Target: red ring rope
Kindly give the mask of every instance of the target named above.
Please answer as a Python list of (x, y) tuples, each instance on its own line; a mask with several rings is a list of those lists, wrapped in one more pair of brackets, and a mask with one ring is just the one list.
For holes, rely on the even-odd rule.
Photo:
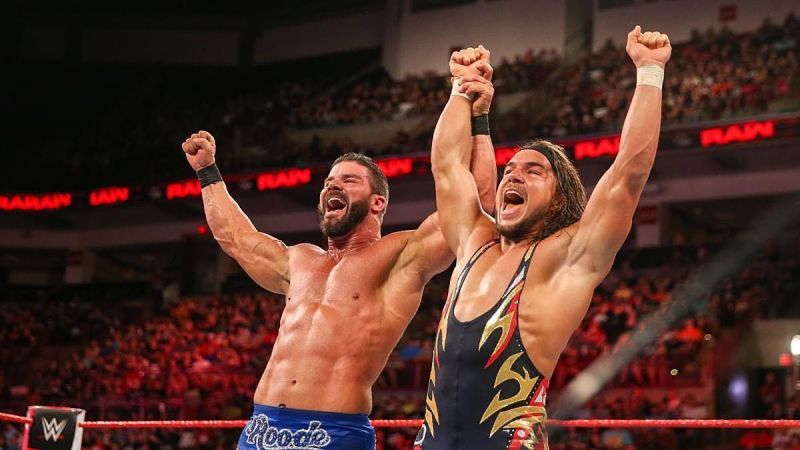
[(247, 422), (246, 420), (175, 420), (171, 421), (99, 421), (85, 422), (80, 425), (85, 429), (130, 429), (153, 428), (243, 428)]
[[(775, 429), (800, 428), (800, 420), (725, 419), (612, 419), (584, 419), (580, 420), (549, 420), (547, 425), (559, 427), (582, 428), (684, 428), (765, 429)], [(85, 422), (80, 425), (85, 429), (131, 429), (154, 428), (242, 428), (247, 424), (247, 420), (180, 420), (168, 421), (161, 420), (157, 421), (95, 421)], [(421, 426), (423, 420), (415, 419), (391, 420), (376, 419), (371, 421), (375, 428), (416, 428)], [(0, 412), (0, 421), (6, 421), (25, 424), (32, 424), (32, 419), (26, 417)]]
[(0, 421), (6, 421), (14, 423), (31, 424), (33, 422), (31, 418), (0, 412)]
[(774, 420), (752, 419), (615, 419), (611, 420), (585, 419), (581, 420), (549, 420), (547, 425), (574, 428), (701, 428), (750, 429), (757, 428), (761, 429), (800, 428), (800, 420)]

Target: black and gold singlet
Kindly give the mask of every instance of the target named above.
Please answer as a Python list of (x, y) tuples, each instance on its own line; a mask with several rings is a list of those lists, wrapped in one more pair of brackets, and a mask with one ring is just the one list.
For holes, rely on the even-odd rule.
[(478, 258), (498, 241), (490, 241), (482, 246), (470, 259), (460, 273), (447, 304), (438, 328), (427, 395), (424, 423), (417, 436), (414, 446), (416, 450), (547, 450), (548, 446), (545, 425), (546, 420), (545, 401), (548, 382), (536, 368), (524, 349), (518, 325), (518, 306), (536, 244), (532, 244), (525, 253), (509, 284), (498, 302), (489, 310), (471, 321), (461, 322), (454, 316), (455, 306), (467, 275)]

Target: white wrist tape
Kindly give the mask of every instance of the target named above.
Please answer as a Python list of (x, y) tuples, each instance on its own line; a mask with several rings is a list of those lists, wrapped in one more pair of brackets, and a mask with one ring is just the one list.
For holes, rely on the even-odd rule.
[(637, 69), (637, 85), (645, 85), (657, 87), (658, 89), (662, 89), (664, 74), (664, 69), (656, 65), (645, 65)]
[(460, 96), (472, 101), (474, 100), (474, 94), (463, 93), (459, 91), (459, 89), (461, 82), (461, 77), (454, 77), (452, 84), (453, 84), (451, 92), (451, 96)]

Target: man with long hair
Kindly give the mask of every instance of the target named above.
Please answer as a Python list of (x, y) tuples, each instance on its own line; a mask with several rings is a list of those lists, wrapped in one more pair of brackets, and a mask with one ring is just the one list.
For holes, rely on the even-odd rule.
[(481, 212), (475, 183), (469, 175), (470, 98), (491, 94), (488, 54), (482, 47), (453, 53), (449, 62), (454, 80), (454, 91), (441, 116), (434, 133), (432, 160), (438, 209), (444, 235), (457, 259), (449, 295), (437, 333), (424, 422), (415, 442), (415, 448), (427, 450), (470, 450), (547, 449), (545, 398), (548, 382), (560, 354), (587, 311), (594, 289), (607, 275), (630, 230), (635, 209), (654, 162), (660, 127), (663, 72), (672, 51), (667, 35), (656, 32), (642, 33), (638, 26), (628, 34), (626, 50), (637, 68), (637, 85), (622, 131), (619, 154), (596, 186), (588, 203), (578, 174), (561, 147), (541, 139), (524, 144), (507, 164), (497, 191), (495, 218)]

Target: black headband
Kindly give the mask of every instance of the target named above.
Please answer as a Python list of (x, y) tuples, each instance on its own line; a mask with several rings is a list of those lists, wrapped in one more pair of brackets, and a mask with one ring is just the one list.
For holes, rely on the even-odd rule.
[(533, 150), (538, 152), (547, 158), (551, 165), (552, 171), (557, 175), (557, 167), (555, 163), (555, 157), (552, 150), (545, 146), (533, 146), (529, 147), (525, 147), (520, 150)]

